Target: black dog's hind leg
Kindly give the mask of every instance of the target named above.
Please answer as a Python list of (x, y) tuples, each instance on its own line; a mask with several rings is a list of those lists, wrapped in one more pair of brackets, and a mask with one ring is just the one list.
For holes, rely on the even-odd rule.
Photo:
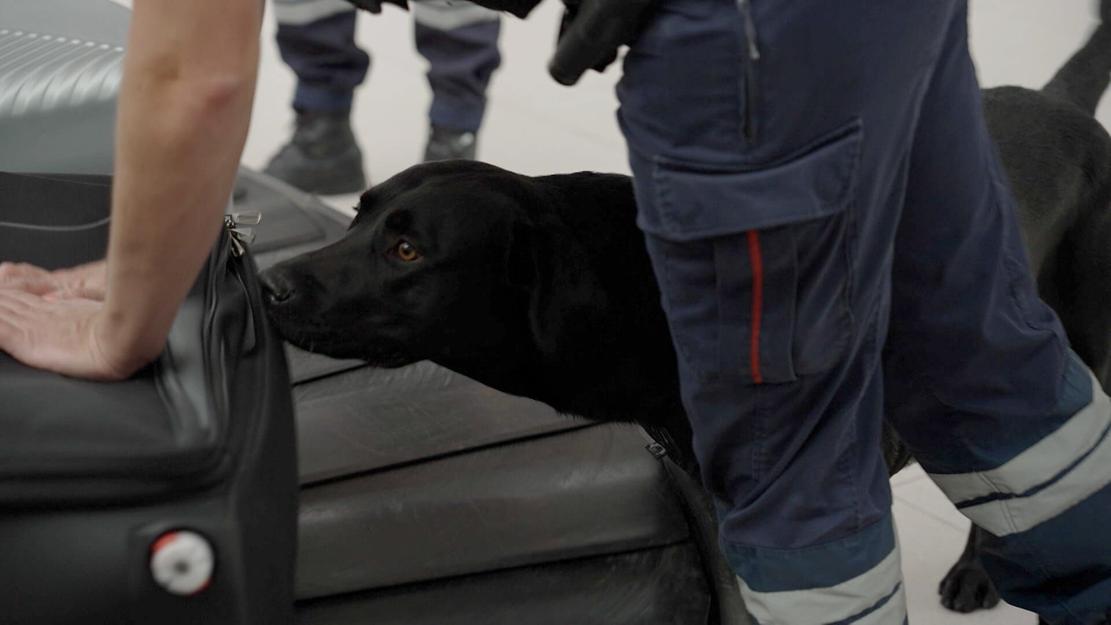
[(966, 613), (981, 609), (989, 609), (994, 607), (1000, 602), (1000, 597), (993, 583), (988, 576), (980, 560), (979, 551), (983, 530), (972, 525), (964, 551), (941, 582), (939, 588), (942, 604), (947, 608), (957, 612)]

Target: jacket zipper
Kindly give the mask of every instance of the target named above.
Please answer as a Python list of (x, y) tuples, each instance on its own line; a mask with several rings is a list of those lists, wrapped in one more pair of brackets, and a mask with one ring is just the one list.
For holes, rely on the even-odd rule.
[(743, 23), (745, 42), (745, 55), (742, 76), (742, 86), (745, 98), (743, 121), (743, 130), (744, 137), (751, 146), (757, 142), (757, 134), (755, 112), (759, 101), (758, 94), (758, 83), (757, 64), (761, 57), (755, 24), (752, 14), (751, 0), (736, 0)]

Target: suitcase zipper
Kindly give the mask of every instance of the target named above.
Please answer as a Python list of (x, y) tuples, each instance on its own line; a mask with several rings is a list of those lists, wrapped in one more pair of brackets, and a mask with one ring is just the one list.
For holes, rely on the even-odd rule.
[(253, 228), (243, 226), (248, 225), (252, 226), (257, 225), (261, 222), (261, 213), (257, 211), (246, 211), (226, 214), (224, 218), (224, 226), (231, 238), (232, 252), (235, 257), (242, 257), (246, 250), (247, 245), (253, 242), (255, 238)]
[[(254, 230), (246, 225), (255, 226), (261, 222), (262, 216), (259, 211), (244, 211), (225, 215), (225, 227), (228, 233), (231, 246), (230, 250), (233, 257), (240, 258), (246, 253), (248, 245), (254, 241), (255, 237)], [(243, 347), (245, 351), (249, 352), (253, 349), (257, 339), (255, 335), (257, 319), (255, 319), (256, 313), (250, 297), (251, 289), (244, 275), (254, 275), (240, 263), (233, 268), (233, 273), (240, 287), (246, 296), (246, 304), (250, 318), (250, 324), (245, 330), (245, 341)]]
[[(214, 449), (208, 470), (203, 472), (212, 475), (223, 474), (230, 459), (228, 450), (238, 447), (245, 419), (235, 413), (229, 386), (237, 384), (234, 379), (247, 374), (246, 370), (236, 369), (229, 371), (224, 349), (208, 333), (216, 329), (220, 308), (224, 306), (236, 306), (230, 300), (220, 298), (218, 281), (213, 280), (208, 297), (212, 307), (208, 311), (203, 338), (204, 343), (215, 348), (206, 357), (217, 366), (208, 379), (209, 388), (218, 411), (226, 415), (228, 419), (222, 443)], [(214, 275), (221, 268), (234, 279), (235, 289), (242, 298), (239, 304), (245, 309), (246, 317), (243, 322), (238, 351), (245, 355), (253, 351), (257, 343), (258, 312), (252, 301), (246, 275), (252, 274), (246, 256), (248, 245), (256, 238), (253, 229), (245, 226), (260, 224), (261, 214), (258, 210), (224, 214), (224, 228), (228, 236), (221, 253), (214, 255), (209, 271)], [(252, 380), (248, 386), (257, 387), (258, 380)]]

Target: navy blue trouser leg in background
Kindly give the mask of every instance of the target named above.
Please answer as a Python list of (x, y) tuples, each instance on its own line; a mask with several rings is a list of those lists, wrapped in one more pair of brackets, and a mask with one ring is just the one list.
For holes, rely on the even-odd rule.
[[(477, 131), (481, 124), (486, 104), (486, 92), (491, 76), (500, 64), (498, 45), (500, 21), (497, 13), (474, 5), (433, 0), (425, 0), (411, 5), (415, 23), (414, 37), (418, 51), (429, 61), (428, 79), (433, 95), (429, 115), (431, 124), (459, 131)], [(298, 77), (293, 104), (296, 111), (341, 112), (350, 110), (355, 89), (365, 80), (371, 59), (355, 42), (356, 10), (344, 0), (274, 0), (278, 26), (277, 41), (282, 58)]]
[(1047, 622), (1092, 625), (1111, 622), (1111, 402), (1091, 372), (1068, 347), (1064, 332), (1053, 311), (1037, 297), (1005, 172), (984, 123), (975, 72), (963, 42), (968, 36), (961, 20), (959, 34), (963, 45), (952, 42), (939, 62), (921, 110), (909, 167), (909, 186), (894, 245), (891, 321), (885, 359), (887, 415), (930, 476), (962, 513), (987, 532), (981, 555), (985, 565), (1007, 602), (1040, 613)]
[(635, 177), (639, 212), (678, 354), (683, 395), (705, 484), (719, 502), (722, 544), (752, 614), (763, 625), (828, 623), (899, 624), (906, 618), (888, 480), (879, 445), (885, 410), (930, 475), (965, 514), (991, 534), (987, 564), (1005, 599), (1057, 623), (1098, 624), (1111, 601), (1111, 543), (1093, 528), (1111, 525), (1109, 409), (1106, 396), (1071, 352), (1053, 312), (1035, 295), (1010, 194), (982, 118), (980, 95), (967, 47), (966, 1), (660, 0), (657, 12), (626, 57), (619, 116)]
[(282, 59), (298, 77), (292, 106), (299, 111), (324, 112), (345, 112), (351, 109), (354, 91), (365, 79), (370, 63), (370, 56), (358, 46), (355, 40), (356, 10), (344, 0), (273, 0), (278, 26), (276, 39)]
[(487, 101), (486, 93), (492, 74), (500, 65), (501, 59), (497, 44), (501, 25), (498, 13), (473, 5), (451, 5), (441, 1), (413, 4), (415, 42), (418, 52), (430, 63), (427, 76), (433, 95), (428, 117), (433, 125), (459, 131), (477, 132), (483, 120)]

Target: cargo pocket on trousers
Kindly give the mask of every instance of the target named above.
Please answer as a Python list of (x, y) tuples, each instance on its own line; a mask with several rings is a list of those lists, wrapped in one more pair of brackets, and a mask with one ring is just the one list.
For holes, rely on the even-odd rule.
[(859, 122), (855, 122), (780, 163), (756, 169), (730, 169), (655, 159), (650, 206), (641, 206), (641, 224), (648, 233), (675, 342), (684, 366), (704, 381), (741, 378), (752, 383), (782, 383), (829, 369), (843, 358), (853, 335), (851, 306), (852, 258), (849, 233), (861, 137)]

